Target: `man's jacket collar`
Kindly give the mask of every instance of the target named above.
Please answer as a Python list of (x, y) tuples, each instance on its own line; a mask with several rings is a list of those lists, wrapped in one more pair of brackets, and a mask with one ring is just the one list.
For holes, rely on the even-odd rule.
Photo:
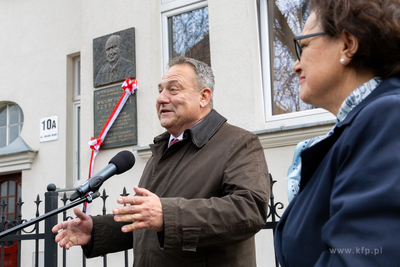
[(192, 138), (192, 142), (199, 148), (205, 145), (205, 144), (218, 130), (222, 125), (224, 123), (228, 120), (222, 116), (216, 111), (213, 108), (210, 113), (201, 121), (185, 131), (185, 134), (190, 133), (190, 134)]
[[(216, 110), (212, 109), (209, 114), (198, 123), (194, 125), (188, 129), (184, 131), (184, 138), (191, 138), (192, 142), (199, 148), (205, 145), (205, 144), (218, 130), (227, 119), (220, 115)], [(155, 144), (162, 141), (169, 141), (170, 132), (166, 132), (154, 138), (154, 142)]]

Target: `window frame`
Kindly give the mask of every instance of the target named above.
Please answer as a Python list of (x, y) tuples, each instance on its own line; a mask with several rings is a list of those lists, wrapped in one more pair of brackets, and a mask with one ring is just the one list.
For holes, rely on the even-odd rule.
[(164, 74), (168, 69), (169, 55), (170, 51), (169, 42), (169, 31), (168, 18), (173, 16), (192, 11), (196, 9), (203, 8), (208, 6), (208, 1), (200, 0), (202, 1), (194, 0), (189, 1), (175, 0), (162, 0), (161, 9), (161, 29), (162, 37), (161, 35), (162, 45), (162, 73)]
[(335, 118), (335, 116), (326, 110), (319, 108), (283, 114), (273, 115), (272, 112), (272, 92), (273, 94), (271, 59), (273, 51), (272, 52), (273, 47), (272, 42), (270, 39), (270, 21), (268, 7), (269, 2), (274, 0), (257, 0), (259, 5), (259, 22), (260, 54), (262, 70), (262, 86), (264, 98), (263, 101), (265, 122), (264, 120), (265, 129), (270, 129), (283, 128), (304, 125), (331, 123)]
[(80, 157), (81, 153), (80, 152), (80, 141), (81, 135), (80, 133), (81, 129), (80, 125), (81, 119), (81, 72), (80, 74), (81, 68), (81, 64), (80, 66), (81, 60), (79, 56), (73, 58), (73, 186), (76, 187), (81, 185), (81, 176)]
[(80, 185), (81, 185), (81, 180), (80, 170), (81, 172), (80, 163), (80, 130), (80, 123), (81, 119), (80, 112), (81, 108), (80, 101), (78, 102), (74, 102), (73, 105), (73, 159), (73, 186), (76, 187)]
[[(6, 125), (1, 128), (5, 127), (6, 133), (5, 137), (6, 145), (3, 147), (6, 147), (8, 146), (18, 138), (21, 134), (23, 128), (24, 120), (21, 119), (21, 116), (24, 117), (23, 112), (20, 106), (17, 104), (13, 102), (0, 102), (0, 107), (5, 107), (6, 111)], [(10, 106), (17, 106), (18, 110), (18, 123), (10, 124)], [(11, 143), (10, 140), (10, 127), (12, 126), (18, 126), (18, 135)], [(0, 149), (3, 148), (1, 146)]]
[[(2, 200), (5, 199), (7, 204), (6, 210), (4, 215), (6, 216), (6, 220), (9, 220), (8, 216), (11, 214), (15, 215), (14, 216), (14, 220), (9, 222), (8, 226), (10, 226), (14, 223), (12, 222), (18, 220), (18, 205), (19, 199), (22, 195), (22, 184), (21, 173), (13, 173), (15, 174), (10, 174), (2, 176), (0, 176), (0, 187), (3, 183), (7, 182), (7, 195), (5, 196), (0, 196), (0, 204), (2, 204)], [(10, 180), (14, 182), (14, 195), (9, 195), (9, 184)], [(14, 199), (14, 208), (13, 212), (9, 212), (9, 200), (12, 196)], [(19, 187), (19, 193), (18, 190), (18, 185)]]
[(80, 70), (81, 72), (81, 63), (80, 56), (78, 56), (73, 59), (74, 71), (73, 80), (74, 78), (73, 91), (73, 100), (74, 102), (79, 101), (80, 101), (81, 97), (81, 75)]

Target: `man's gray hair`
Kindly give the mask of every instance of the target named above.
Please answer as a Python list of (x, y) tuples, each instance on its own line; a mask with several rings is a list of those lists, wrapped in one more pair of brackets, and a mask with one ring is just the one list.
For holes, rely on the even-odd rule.
[[(186, 64), (191, 66), (194, 70), (196, 74), (196, 77), (195, 77), (199, 91), (203, 89), (204, 88), (209, 88), (213, 94), (214, 88), (214, 86), (215, 82), (213, 72), (210, 66), (203, 62), (195, 59), (181, 56), (180, 56), (170, 60), (168, 64), (169, 68), (176, 65), (182, 65)], [(209, 104), (212, 109), (213, 106), (213, 100), (212, 97)]]

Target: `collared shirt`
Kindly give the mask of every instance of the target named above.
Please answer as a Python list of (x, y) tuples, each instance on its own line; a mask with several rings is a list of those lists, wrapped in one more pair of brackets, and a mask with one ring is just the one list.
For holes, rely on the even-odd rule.
[[(183, 132), (177, 137), (176, 137), (171, 134), (169, 138), (168, 147), (169, 147), (172, 140), (176, 139), (180, 140), (179, 141), (183, 139), (183, 136), (185, 131)], [(200, 120), (193, 125), (194, 126), (198, 124), (202, 121), (204, 120), (202, 119)]]
[(171, 134), (169, 139), (168, 146), (169, 147), (172, 140), (176, 139), (180, 140), (179, 141), (183, 139), (183, 133), (185, 132), (183, 132), (177, 137), (176, 137)]
[(287, 177), (287, 190), (289, 202), (298, 194), (300, 186), (301, 174), (301, 152), (306, 149), (312, 146), (321, 141), (332, 134), (337, 124), (338, 124), (344, 120), (349, 112), (370, 94), (382, 81), (379, 77), (375, 77), (354, 90), (345, 100), (342, 104), (338, 112), (336, 119), (336, 124), (326, 135), (314, 137), (310, 139), (305, 140), (297, 144), (296, 146), (292, 163), (288, 170)]

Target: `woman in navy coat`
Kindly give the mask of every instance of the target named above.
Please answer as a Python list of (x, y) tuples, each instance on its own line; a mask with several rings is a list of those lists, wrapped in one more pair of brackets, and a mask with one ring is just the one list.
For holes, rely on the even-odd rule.
[(398, 266), (400, 257), (400, 2), (396, 0), (311, 0), (310, 15), (305, 25), (301, 36), (295, 37), (295, 45), (298, 59), (292, 68), (300, 77), (300, 97), (305, 102), (327, 110), (337, 116), (336, 125), (326, 136), (313, 138), (300, 143), (296, 148), (294, 160), (289, 173), (288, 181), (290, 202), (277, 227), (275, 238), (275, 248), (281, 266)]

